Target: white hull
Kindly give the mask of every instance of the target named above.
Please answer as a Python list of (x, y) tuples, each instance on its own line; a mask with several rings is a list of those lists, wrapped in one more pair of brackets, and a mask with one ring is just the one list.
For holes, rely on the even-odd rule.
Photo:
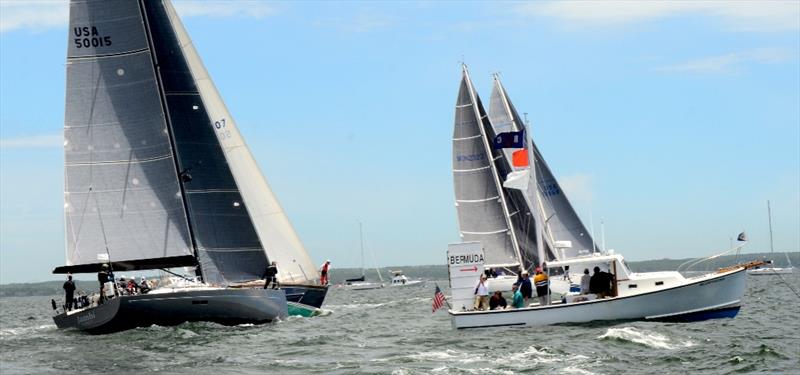
[(763, 268), (751, 269), (747, 270), (747, 274), (752, 275), (764, 275), (787, 274), (793, 274), (793, 268), (768, 267), (767, 268)]
[(404, 283), (396, 283), (392, 282), (391, 287), (398, 287), (415, 286), (419, 286), (424, 284), (425, 283), (421, 280), (408, 280)]
[(683, 284), (626, 296), (565, 304), (556, 304), (542, 307), (536, 306), (520, 309), (485, 311), (450, 311), (453, 326), (458, 329), (499, 326), (524, 325), (546, 325), (564, 323), (577, 323), (601, 320), (625, 320), (648, 319), (671, 320), (700, 320), (718, 317), (733, 317), (738, 311), (745, 289), (746, 274), (742, 268), (728, 273), (710, 274), (685, 280)]
[(364, 290), (379, 289), (384, 287), (384, 285), (382, 284), (365, 282), (363, 283), (356, 283), (343, 285), (342, 288), (348, 290)]

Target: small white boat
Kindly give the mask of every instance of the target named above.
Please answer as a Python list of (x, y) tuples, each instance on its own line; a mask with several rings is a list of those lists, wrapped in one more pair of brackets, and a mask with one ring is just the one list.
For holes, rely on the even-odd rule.
[(392, 274), (391, 286), (394, 287), (410, 286), (415, 285), (420, 285), (424, 283), (423, 281), (418, 279), (414, 280), (409, 279), (405, 276), (401, 270), (396, 270), (394, 271), (390, 271)]
[(347, 290), (362, 290), (379, 289), (384, 287), (383, 279), (380, 272), (376, 267), (376, 271), (380, 280), (380, 283), (369, 282), (365, 281), (364, 254), (364, 244), (363, 227), (361, 222), (359, 222), (360, 246), (362, 263), (361, 268), (362, 272), (360, 277), (346, 280), (340, 287)]
[[(774, 267), (771, 259), (767, 261), (766, 260), (767, 266), (758, 266), (747, 270), (747, 275), (768, 275), (791, 274), (793, 273), (793, 268), (791, 262), (787, 253), (784, 253), (786, 257), (787, 262), (789, 266), (785, 268), (779, 267)], [(773, 235), (771, 221), (771, 212), (770, 203), (771, 202), (767, 201), (768, 215), (769, 224), (770, 242), (770, 254), (774, 253), (773, 239)]]
[(341, 285), (341, 288), (348, 290), (362, 290), (379, 289), (384, 287), (384, 283), (377, 283), (369, 282), (365, 281), (365, 277), (362, 275), (361, 277), (353, 279), (347, 279), (344, 284)]
[(787, 274), (793, 274), (793, 267), (789, 267), (785, 268), (768, 266), (769, 267), (759, 267), (747, 270), (747, 275), (766, 275)]

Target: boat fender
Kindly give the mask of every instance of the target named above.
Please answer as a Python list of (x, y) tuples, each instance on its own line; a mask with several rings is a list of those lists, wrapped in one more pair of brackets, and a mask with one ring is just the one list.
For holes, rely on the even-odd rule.
[(51, 299), (51, 305), (53, 310), (56, 310), (57, 309), (57, 305), (54, 299)]

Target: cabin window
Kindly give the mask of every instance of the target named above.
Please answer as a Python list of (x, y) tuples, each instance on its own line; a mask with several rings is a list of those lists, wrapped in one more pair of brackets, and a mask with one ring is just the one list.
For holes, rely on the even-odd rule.
[(208, 301), (206, 300), (193, 300), (192, 303), (194, 305), (207, 305), (208, 303)]
[(656, 286), (660, 286), (664, 284), (664, 282), (662, 281), (656, 281), (655, 284)]
[(637, 288), (637, 284), (630, 284), (628, 285), (629, 289)]

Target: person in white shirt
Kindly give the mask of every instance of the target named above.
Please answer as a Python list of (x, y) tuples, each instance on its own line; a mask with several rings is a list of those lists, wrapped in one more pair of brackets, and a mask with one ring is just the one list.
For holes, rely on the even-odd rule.
[(588, 269), (585, 269), (584, 272), (583, 277), (582, 275), (581, 280), (580, 293), (583, 294), (589, 294), (590, 292), (590, 281), (591, 277)]
[(486, 283), (487, 278), (485, 274), (481, 274), (479, 282), (475, 289), (475, 296), (474, 310), (484, 310), (489, 309), (489, 292), (488, 287)]

